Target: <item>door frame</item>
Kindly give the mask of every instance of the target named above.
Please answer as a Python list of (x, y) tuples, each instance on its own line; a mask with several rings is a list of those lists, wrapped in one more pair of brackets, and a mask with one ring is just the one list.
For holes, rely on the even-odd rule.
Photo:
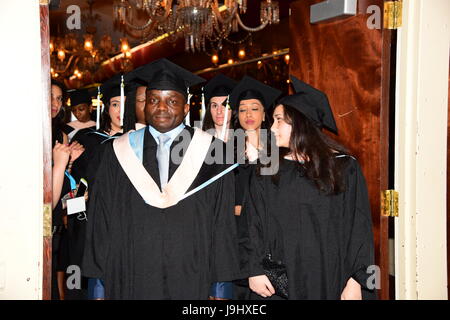
[(395, 175), (395, 187), (399, 194), (399, 217), (395, 219), (395, 275), (396, 299), (447, 299), (447, 239), (446, 235), (447, 133), (449, 60), (450, 18), (450, 3), (446, 0), (425, 1), (421, 0), (403, 0), (403, 26), (398, 30), (396, 84)]
[(43, 261), (42, 300), (51, 300), (52, 276), (52, 235), (51, 231), (52, 223), (52, 139), (51, 116), (50, 112), (51, 108), (50, 91), (51, 93), (50, 68), (50, 54), (49, 50), (50, 38), (49, 11), (49, 0), (40, 0), (40, 23), (41, 45), (41, 66), (42, 88), (42, 109), (43, 121), (42, 123), (43, 131), (43, 224), (44, 228), (43, 233)]

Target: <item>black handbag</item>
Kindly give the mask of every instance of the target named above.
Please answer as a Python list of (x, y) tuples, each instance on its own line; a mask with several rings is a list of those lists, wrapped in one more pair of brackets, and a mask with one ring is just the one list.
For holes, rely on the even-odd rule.
[(262, 265), (265, 275), (267, 276), (275, 290), (275, 294), (283, 298), (288, 299), (288, 280), (286, 267), (281, 261), (277, 261), (273, 260), (271, 255), (269, 252), (262, 261)]

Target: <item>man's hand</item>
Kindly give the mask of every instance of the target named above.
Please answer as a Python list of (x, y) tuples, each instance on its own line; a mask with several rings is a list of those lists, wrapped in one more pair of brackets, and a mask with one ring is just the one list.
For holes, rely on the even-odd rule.
[(259, 276), (250, 277), (249, 280), (249, 285), (250, 289), (259, 295), (265, 298), (271, 296), (275, 294), (275, 290), (272, 285), (270, 281), (266, 275), (261, 275)]
[(341, 295), (341, 300), (362, 300), (362, 295), (361, 286), (357, 281), (352, 278), (350, 278), (347, 283)]

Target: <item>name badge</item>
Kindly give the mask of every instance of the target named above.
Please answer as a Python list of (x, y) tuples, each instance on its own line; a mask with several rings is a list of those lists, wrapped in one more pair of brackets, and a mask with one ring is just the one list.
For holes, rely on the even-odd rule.
[(67, 199), (67, 215), (71, 215), (77, 213), (86, 211), (86, 205), (85, 198), (83, 197), (78, 197), (71, 199)]

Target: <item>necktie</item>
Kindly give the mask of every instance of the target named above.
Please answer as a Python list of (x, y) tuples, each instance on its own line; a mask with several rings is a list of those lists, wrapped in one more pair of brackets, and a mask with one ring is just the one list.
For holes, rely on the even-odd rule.
[(168, 183), (169, 165), (169, 152), (170, 154), (169, 148), (167, 148), (165, 144), (170, 140), (170, 137), (164, 134), (162, 134), (158, 137), (159, 143), (156, 156), (158, 163), (159, 173), (161, 186), (161, 190)]

